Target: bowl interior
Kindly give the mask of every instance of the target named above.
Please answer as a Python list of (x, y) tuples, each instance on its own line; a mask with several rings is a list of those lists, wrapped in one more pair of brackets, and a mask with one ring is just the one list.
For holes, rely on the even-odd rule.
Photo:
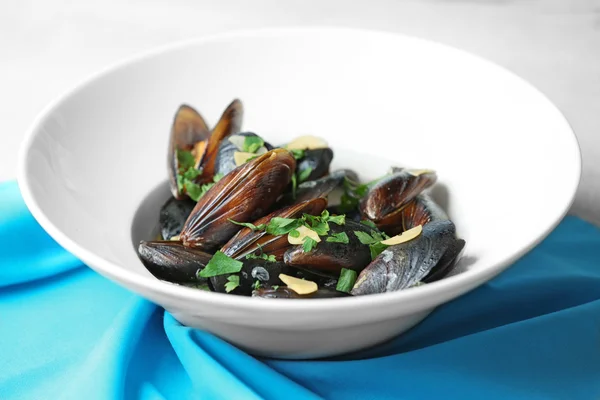
[[(356, 169), (365, 180), (383, 174), (390, 165), (436, 169), (440, 180), (433, 194), (442, 201), (467, 244), (461, 264), (465, 272), (493, 275), (501, 266), (523, 253), (553, 227), (568, 209), (579, 180), (579, 149), (566, 120), (544, 96), (520, 79), (490, 63), (457, 50), (416, 39), (380, 33), (331, 29), (293, 29), (240, 34), (196, 41), (158, 51), (112, 69), (83, 84), (49, 108), (35, 124), (22, 152), (21, 183), (32, 211), (60, 242), (85, 260), (92, 255), (107, 262), (100, 272), (114, 276), (116, 270), (134, 273), (146, 285), (152, 279), (137, 258), (131, 239), (134, 216), (140, 217), (133, 228), (133, 238), (143, 234), (146, 224), (154, 226), (160, 194), (165, 192), (167, 139), (174, 112), (182, 102), (196, 107), (210, 123), (214, 123), (232, 98), (241, 98), (245, 106), (244, 130), (254, 131), (276, 144), (306, 133), (325, 137), (336, 152), (335, 166)], [(147, 200), (150, 193), (158, 193), (155, 201)]]

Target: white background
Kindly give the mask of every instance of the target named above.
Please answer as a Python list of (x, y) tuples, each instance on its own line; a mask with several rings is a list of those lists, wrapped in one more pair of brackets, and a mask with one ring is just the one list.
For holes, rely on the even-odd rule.
[(550, 97), (567, 116), (579, 138), (584, 160), (583, 178), (573, 212), (600, 223), (600, 68), (600, 0), (486, 0), (476, 1), (442, 0), (407, 1), (395, 0), (307, 0), (299, 1), (251, 0), (202, 1), (198, 0), (103, 1), (39, 0), (16, 1), (0, 0), (0, 181), (15, 177), (17, 150), (24, 133), (37, 113), (51, 100), (99, 69), (138, 52), (186, 38), (238, 29), (294, 25), (319, 25), (350, 26), (401, 32), (443, 42), (486, 57), (510, 69), (530, 81)]

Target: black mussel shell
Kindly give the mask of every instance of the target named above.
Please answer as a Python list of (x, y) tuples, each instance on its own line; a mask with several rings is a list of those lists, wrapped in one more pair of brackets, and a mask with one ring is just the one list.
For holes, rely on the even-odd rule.
[(356, 271), (360, 271), (368, 265), (371, 259), (369, 246), (361, 243), (354, 232), (359, 231), (370, 233), (372, 229), (364, 224), (357, 223), (353, 221), (346, 221), (344, 225), (338, 225), (334, 223), (329, 224), (330, 230), (328, 235), (345, 232), (349, 240), (348, 244), (341, 243), (327, 242), (326, 237), (322, 237), (322, 239), (314, 249), (309, 252), (304, 252), (302, 246), (295, 246), (285, 252), (284, 259), (285, 263), (292, 266), (302, 266), (314, 270), (316, 269), (339, 274), (342, 268), (351, 269)]
[(420, 236), (410, 241), (388, 247), (360, 273), (352, 290), (352, 295), (361, 295), (394, 291), (405, 289), (418, 284), (440, 261), (448, 249), (456, 241), (454, 224), (449, 220), (431, 222), (425, 225)]
[[(322, 177), (328, 174), (330, 165), (334, 155), (331, 148), (318, 148), (320, 149), (305, 150), (304, 157), (297, 161), (297, 175), (304, 178), (303, 181), (311, 181)], [(307, 176), (303, 176), (309, 171)]]
[[(220, 144), (217, 155), (215, 167), (215, 174), (223, 176), (229, 173), (237, 167), (234, 158), (234, 152), (243, 151), (228, 139), (234, 136), (238, 136), (249, 137), (247, 136), (259, 137), (255, 133), (249, 132), (244, 132), (240, 133), (237, 133), (228, 137), (223, 139)], [(263, 144), (268, 151), (273, 149), (273, 146), (266, 142)]]
[(140, 259), (149, 272), (157, 278), (163, 280), (175, 283), (181, 283), (185, 282), (194, 283), (199, 283), (206, 282), (206, 279), (198, 277), (197, 273), (203, 269), (212, 257), (212, 255), (199, 250), (189, 248), (176, 241), (141, 241), (138, 248), (138, 255)]
[(419, 225), (423, 226), (431, 221), (448, 220), (447, 214), (426, 194), (421, 194), (411, 201), (404, 207), (395, 212), (390, 214), (377, 223), (378, 228), (391, 236), (396, 235), (404, 231), (415, 227)]
[(405, 206), (424, 190), (433, 185), (437, 179), (437, 175), (432, 171), (403, 170), (384, 177), (372, 186), (369, 189), (366, 195), (360, 200), (360, 210), (363, 216), (377, 223), (392, 213), (396, 212)]
[[(261, 259), (243, 259), (243, 266), (241, 271), (235, 275), (239, 276), (239, 286), (229, 293), (250, 296), (256, 282), (258, 280), (261, 286), (283, 285), (283, 283), (279, 278), (279, 274), (288, 274), (290, 268), (282, 262), (272, 262)], [(229, 275), (219, 275), (210, 278), (211, 283), (215, 291), (225, 293), (225, 285), (227, 284)]]
[(186, 222), (180, 236), (184, 245), (198, 248), (210, 252), (216, 250), (230, 239), (242, 228), (228, 220), (238, 222), (250, 222), (267, 215), (271, 207), (286, 188), (295, 170), (295, 160), (291, 153), (283, 149), (274, 149), (244, 164), (232, 171), (216, 183), (199, 200)]
[(178, 200), (172, 197), (161, 207), (159, 218), (159, 224), (161, 235), (164, 240), (169, 240), (175, 236), (178, 236), (182, 230), (185, 222), (196, 204), (193, 200), (186, 198), (182, 200)]
[(288, 204), (301, 202), (317, 198), (326, 198), (334, 189), (342, 187), (345, 179), (357, 180), (357, 176), (356, 173), (350, 170), (345, 169), (335, 171), (330, 174), (315, 180), (304, 182), (298, 185), (296, 192), (296, 199), (293, 198), (290, 193), (287, 194), (282, 202)]

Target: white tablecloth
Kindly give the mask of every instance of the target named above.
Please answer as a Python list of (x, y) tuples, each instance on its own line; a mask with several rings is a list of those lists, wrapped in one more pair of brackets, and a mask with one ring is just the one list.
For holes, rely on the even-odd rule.
[(441, 0), (408, 1), (394, 0), (362, 0), (358, 1), (324, 0), (281, 1), (273, 0), (184, 0), (116, 1), (27, 0), (0, 2), (0, 180), (14, 178), (16, 170), (17, 149), (28, 126), (44, 105), (98, 69), (134, 53), (186, 38), (237, 29), (293, 25), (321, 25), (350, 26), (401, 32), (443, 42), (486, 57), (512, 70), (534, 84), (550, 97), (566, 115), (578, 135), (584, 158), (584, 174), (573, 211), (600, 224), (600, 189), (600, 0), (483, 0), (479, 1)]

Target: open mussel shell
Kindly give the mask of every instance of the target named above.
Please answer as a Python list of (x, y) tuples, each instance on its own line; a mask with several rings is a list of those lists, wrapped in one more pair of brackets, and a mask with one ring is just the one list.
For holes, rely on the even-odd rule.
[(465, 241), (461, 239), (453, 241), (437, 264), (434, 266), (426, 277), (421, 280), (425, 283), (430, 283), (443, 278), (449, 274), (452, 270), (456, 264), (458, 257), (460, 253), (463, 249), (465, 245)]
[(180, 234), (183, 228), (185, 222), (196, 204), (196, 202), (188, 198), (179, 200), (172, 197), (160, 208), (159, 219), (159, 225), (162, 238), (168, 240)]
[(405, 206), (425, 189), (433, 185), (437, 179), (437, 175), (432, 171), (420, 171), (404, 169), (386, 176), (370, 187), (366, 195), (361, 199), (360, 208), (362, 215), (376, 223), (382, 220), (391, 213), (395, 212)]
[(396, 291), (408, 288), (420, 282), (440, 261), (450, 246), (456, 241), (454, 224), (449, 220), (431, 222), (424, 226), (420, 236), (410, 241), (391, 246), (386, 249), (365, 268), (359, 275), (351, 292), (354, 295), (361, 295)]
[[(261, 259), (242, 259), (243, 265), (242, 270), (235, 275), (239, 276), (239, 286), (229, 293), (250, 296), (257, 280), (262, 286), (284, 285), (279, 278), (279, 274), (287, 274), (291, 268), (281, 262), (272, 262)], [(215, 291), (225, 293), (225, 286), (230, 275), (220, 275), (209, 278)]]
[[(243, 148), (238, 147), (233, 139), (237, 137), (241, 137), (243, 143), (243, 138), (252, 136), (255, 137), (259, 137), (255, 133), (249, 132), (243, 132), (231, 135), (221, 141), (218, 151), (215, 166), (215, 174), (223, 176), (227, 174), (237, 167), (235, 160), (234, 153), (243, 151)], [(273, 146), (266, 142), (265, 141), (263, 152), (265, 152), (273, 149)], [(262, 154), (261, 152), (256, 155)]]
[(415, 227), (419, 225), (423, 226), (431, 221), (447, 220), (448, 216), (437, 203), (435, 203), (427, 194), (421, 194), (412, 200), (404, 207), (390, 214), (375, 224), (379, 229), (392, 236)]
[(356, 271), (360, 271), (368, 265), (371, 259), (369, 246), (361, 243), (354, 233), (356, 231), (361, 231), (367, 233), (371, 233), (371, 228), (365, 225), (351, 221), (346, 221), (345, 225), (338, 225), (334, 223), (329, 224), (330, 229), (329, 235), (345, 232), (347, 234), (349, 242), (348, 244), (341, 243), (327, 242), (325, 236), (321, 237), (321, 240), (315, 248), (309, 252), (305, 252), (302, 246), (295, 246), (286, 251), (284, 258), (285, 263), (292, 266), (301, 266), (315, 270), (327, 271), (339, 274), (342, 268), (351, 269)]
[(207, 141), (210, 136), (210, 131), (202, 116), (194, 109), (187, 105), (181, 105), (175, 115), (171, 130), (168, 151), (168, 164), (169, 180), (171, 191), (174, 197), (178, 199), (184, 198), (184, 195), (179, 190), (177, 183), (177, 173), (179, 168), (179, 164), (177, 156), (177, 150), (181, 150), (192, 151), (196, 158), (196, 163), (198, 167), (203, 157)]
[(206, 282), (206, 279), (197, 276), (197, 273), (205, 267), (212, 257), (212, 255), (196, 249), (191, 249), (176, 241), (141, 241), (138, 248), (138, 255), (140, 259), (149, 272), (157, 278), (163, 280), (176, 283)]
[(220, 119), (213, 129), (208, 141), (204, 157), (202, 163), (202, 172), (198, 179), (198, 183), (208, 183), (212, 181), (214, 176), (219, 148), (222, 141), (229, 136), (240, 132), (243, 119), (243, 106), (240, 100), (236, 99), (226, 108)]
[(319, 288), (316, 292), (306, 295), (301, 295), (286, 287), (280, 287), (275, 289), (271, 288), (264, 288), (252, 291), (252, 297), (287, 299), (316, 299), (327, 298), (348, 297), (349, 294), (337, 291), (335, 289)]
[[(254, 231), (249, 228), (242, 228), (239, 232), (228, 241), (221, 249), (223, 253), (230, 257), (238, 259), (242, 258), (249, 254), (254, 254), (259, 251), (270, 255), (274, 255), (278, 261), (282, 261), (284, 252), (291, 247), (287, 239), (287, 235), (276, 236), (268, 234), (264, 230)], [(303, 214), (316, 215), (320, 215), (327, 205), (326, 199), (318, 198), (317, 199), (309, 200), (277, 210), (258, 220), (252, 222), (256, 226), (263, 224), (268, 224), (271, 219), (276, 217), (289, 218), (300, 218)]]
[(305, 150), (304, 155), (297, 163), (297, 176), (303, 176), (308, 171), (309, 171), (308, 175), (302, 181), (311, 181), (322, 177), (328, 174), (330, 165), (334, 155), (332, 148), (318, 148), (320, 149)]
[(230, 222), (229, 219), (239, 222), (248, 222), (255, 221), (269, 212), (270, 208), (286, 188), (295, 170), (295, 159), (289, 151), (282, 149), (274, 149), (240, 166), (228, 174), (207, 191), (205, 195), (199, 200), (186, 222), (180, 236), (185, 246), (196, 247), (206, 251), (212, 251), (217, 249), (228, 241), (241, 227)]

